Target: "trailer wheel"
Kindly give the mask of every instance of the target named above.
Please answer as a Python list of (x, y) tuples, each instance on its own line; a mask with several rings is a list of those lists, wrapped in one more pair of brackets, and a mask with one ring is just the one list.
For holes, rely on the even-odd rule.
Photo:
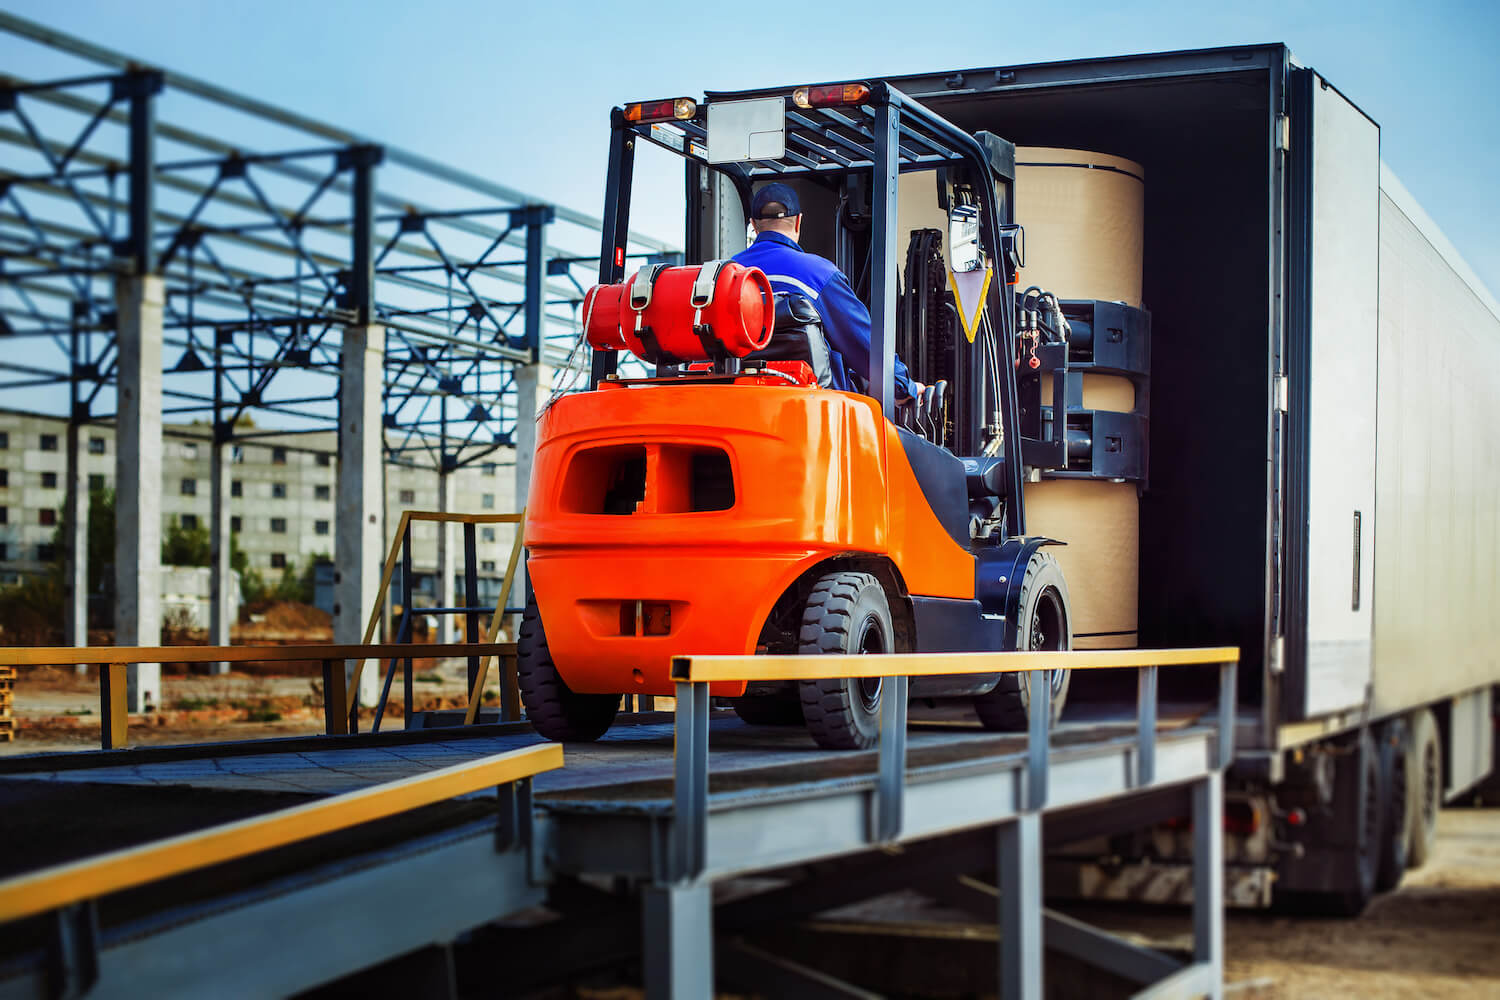
[[(853, 655), (894, 652), (894, 629), (888, 599), (878, 578), (863, 572), (834, 572), (823, 575), (805, 602), (799, 637), (799, 655)], [(819, 745), (829, 749), (866, 749), (874, 745), (878, 737), (882, 686), (880, 678), (847, 678), (803, 681), (799, 685), (802, 715), (809, 731)]]
[[(1021, 625), (1017, 638), (1017, 648), (1025, 650), (1066, 650), (1072, 648), (1071, 613), (1067, 585), (1058, 561), (1049, 554), (1038, 552), (1032, 555), (1024, 577), (1018, 606)], [(985, 729), (1000, 731), (1026, 731), (1029, 719), (1032, 672), (1002, 674), (994, 689), (974, 699), (974, 706)], [(1052, 723), (1060, 717), (1070, 681), (1069, 670), (1051, 671)]]
[(621, 695), (578, 694), (570, 690), (560, 675), (551, 656), (540, 615), (534, 599), (529, 599), (524, 610), (517, 646), (517, 665), (518, 683), (528, 719), (539, 734), (553, 741), (594, 741), (609, 729), (620, 706)]
[(1378, 862), (1376, 890), (1386, 891), (1397, 887), (1408, 865), (1408, 846), (1410, 830), (1409, 813), (1411, 798), (1408, 787), (1408, 734), (1404, 720), (1396, 718), (1379, 729), (1378, 739), (1380, 771), (1386, 795)]
[(1436, 721), (1431, 710), (1425, 708), (1410, 716), (1410, 728), (1407, 744), (1408, 752), (1406, 767), (1410, 805), (1408, 809), (1409, 831), (1407, 845), (1407, 860), (1409, 868), (1419, 868), (1430, 858), (1435, 845), (1437, 818), (1442, 804), (1443, 764)]
[(751, 725), (776, 726), (787, 726), (802, 725), (804, 721), (800, 691), (794, 690), (789, 692), (736, 698), (732, 700), (734, 710), (740, 719)]
[(1363, 911), (1375, 893), (1379, 868), (1385, 809), (1382, 800), (1383, 785), (1379, 757), (1370, 728), (1360, 730), (1354, 746), (1353, 760), (1346, 766), (1336, 766), (1336, 785), (1333, 803), (1333, 826), (1325, 843), (1344, 855), (1348, 866), (1334, 881), (1339, 887), (1325, 894), (1320, 909), (1337, 916), (1354, 917)]

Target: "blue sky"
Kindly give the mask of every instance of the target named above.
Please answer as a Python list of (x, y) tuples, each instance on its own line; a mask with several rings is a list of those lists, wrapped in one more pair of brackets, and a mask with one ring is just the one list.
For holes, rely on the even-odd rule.
[[(765, 4), (776, 20), (757, 28), (751, 4), (656, 3), (634, 4), (286, 0), (222, 3), (157, 0), (7, 0), (7, 9), (56, 28), (425, 154), (557, 202), (595, 213), (600, 209), (608, 108), (623, 101), (766, 85), (1205, 46), (1283, 41), (1383, 125), (1383, 156), (1493, 291), (1500, 291), (1500, 191), (1494, 162), (1500, 149), (1499, 3), (1494, 0), (1438, 0), (1424, 4), (1366, 3), (1057, 2), (1017, 8), (990, 3), (889, 3)], [(636, 213), (648, 233), (677, 241), (672, 212)], [(669, 200), (681, 190), (676, 172), (650, 188)], [(0, 40), (0, 68), (15, 64), (4, 49), (17, 43)]]

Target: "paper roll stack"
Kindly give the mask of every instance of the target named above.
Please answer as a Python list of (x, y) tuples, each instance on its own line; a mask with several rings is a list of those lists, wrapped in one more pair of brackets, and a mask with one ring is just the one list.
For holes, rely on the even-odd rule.
[[(1138, 307), (1141, 303), (1144, 214), (1144, 170), (1139, 164), (1122, 158), (1088, 151), (1041, 147), (1017, 147), (1016, 217), (1025, 228), (1025, 267), (1021, 273), (1021, 286), (1039, 285), (1062, 299), (1117, 300)], [(1025, 486), (1027, 531), (1069, 543), (1048, 549), (1059, 560), (1068, 584), (1073, 615), (1074, 647), (1081, 649), (1128, 648), (1137, 645), (1138, 606), (1139, 514), (1136, 484), (1092, 480), (1046, 479)], [(1122, 377), (1084, 374), (1084, 408), (1128, 412), (1135, 406), (1134, 385)], [(1044, 400), (1050, 400), (1050, 386), (1043, 385)]]

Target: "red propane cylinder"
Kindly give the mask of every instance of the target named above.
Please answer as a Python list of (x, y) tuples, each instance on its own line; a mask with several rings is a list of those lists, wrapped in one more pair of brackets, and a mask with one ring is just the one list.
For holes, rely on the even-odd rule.
[[(648, 280), (639, 272), (622, 284), (596, 285), (587, 293), (583, 305), (587, 336), (591, 347), (601, 350), (629, 350), (649, 363), (671, 363), (713, 359), (710, 347), (717, 342), (724, 354), (742, 357), (767, 345), (774, 325), (774, 305), (770, 284), (761, 270), (725, 261), (713, 281), (711, 298), (704, 304), (706, 288), (694, 299), (694, 288), (704, 267), (715, 265), (666, 267), (659, 270), (642, 309), (633, 308), (631, 291), (637, 281)], [(708, 328), (707, 345), (695, 330), (695, 325)]]

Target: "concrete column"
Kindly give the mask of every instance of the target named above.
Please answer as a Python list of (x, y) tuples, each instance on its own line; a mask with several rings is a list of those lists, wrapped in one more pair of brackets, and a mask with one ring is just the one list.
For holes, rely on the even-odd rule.
[[(384, 330), (380, 325), (350, 326), (343, 331), (339, 404), (339, 449), (336, 526), (335, 642), (341, 645), (362, 642), (367, 620), (376, 603), (386, 548), (383, 521), (382, 393)], [(359, 691), (350, 694), (362, 704), (373, 704), (379, 694), (379, 671), (366, 664)]]
[[(551, 393), (554, 371), (550, 366), (540, 363), (517, 366), (514, 379), (517, 404), (515, 443), (515, 493), (514, 508), (521, 511), (527, 503), (537, 440), (537, 420)], [(524, 562), (519, 567), (508, 603), (510, 607), (523, 607), (525, 602), (525, 585)]]
[[(231, 645), (231, 631), (237, 605), (235, 589), (238, 585), (231, 566), (231, 501), (232, 445), (217, 439), (217, 433), (210, 452), (210, 516), (211, 558), (210, 569), (211, 607), (209, 643), (216, 646)], [(222, 661), (209, 665), (212, 674), (228, 674), (231, 665)]]
[[(446, 522), (439, 522), (435, 525), (437, 532), (437, 554), (436, 565), (437, 585), (435, 599), (438, 607), (455, 607), (455, 601), (453, 547), (452, 542), (452, 526)], [(441, 468), (438, 473), (438, 492), (437, 509), (444, 514), (450, 510), (450, 474)], [(448, 615), (438, 615), (437, 619), (437, 633), (436, 638), (439, 643), (448, 643), (454, 641), (456, 617)]]
[[(154, 646), (160, 644), (161, 628), (160, 575), (162, 460), (162, 320), (164, 289), (160, 275), (119, 277), (116, 287), (118, 365), (117, 370), (116, 462), (115, 629), (117, 646)], [(131, 665), (127, 672), (127, 707), (130, 713), (161, 706), (160, 664)]]
[[(87, 646), (89, 497), (86, 467), (86, 451), (85, 426), (73, 419), (67, 427), (67, 463), (65, 487), (65, 508), (63, 514), (66, 536), (63, 540), (65, 564), (64, 593), (64, 644), (77, 647)], [(86, 665), (75, 669), (81, 674), (88, 673)]]

